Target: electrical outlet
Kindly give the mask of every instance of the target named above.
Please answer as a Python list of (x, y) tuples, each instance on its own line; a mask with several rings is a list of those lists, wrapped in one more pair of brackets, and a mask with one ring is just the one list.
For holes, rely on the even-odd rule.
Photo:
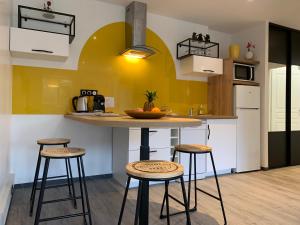
[(105, 108), (114, 108), (115, 105), (114, 101), (114, 97), (105, 97)]
[(97, 95), (98, 91), (96, 90), (85, 89), (81, 89), (80, 91), (80, 95), (83, 96), (93, 96)]

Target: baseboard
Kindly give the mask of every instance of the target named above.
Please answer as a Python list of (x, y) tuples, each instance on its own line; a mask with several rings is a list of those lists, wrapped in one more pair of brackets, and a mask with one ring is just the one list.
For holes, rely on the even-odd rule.
[[(87, 176), (86, 178), (87, 180), (92, 179), (104, 179), (111, 178), (114, 176), (111, 174), (104, 174), (102, 175)], [(32, 187), (32, 182), (28, 183), (16, 184), (14, 186), (14, 189), (16, 189)], [(47, 184), (52, 185), (54, 185), (62, 182), (66, 182), (66, 179), (60, 179), (58, 180), (51, 180), (47, 181)], [(78, 179), (79, 178), (74, 178), (74, 181), (77, 181)]]
[[(233, 171), (232, 169), (227, 169), (225, 170), (218, 170), (217, 173), (218, 176), (223, 176), (230, 175), (234, 172)], [(205, 177), (213, 177), (214, 175), (214, 173), (212, 172), (206, 172)]]
[(1, 191), (0, 189), (0, 225), (5, 225), (7, 216), (9, 209), (11, 201), (12, 194), (11, 189), (13, 185), (13, 182), (14, 178), (13, 174), (10, 174), (2, 189)]

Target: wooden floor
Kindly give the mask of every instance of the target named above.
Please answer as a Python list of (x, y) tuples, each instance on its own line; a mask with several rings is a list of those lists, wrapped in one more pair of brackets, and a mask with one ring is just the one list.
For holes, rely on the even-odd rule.
[[(300, 225), (300, 167), (291, 167), (282, 169), (241, 174), (220, 177), (220, 182), (225, 203), (225, 207), (228, 219), (228, 224), (233, 225)], [(117, 220), (124, 189), (112, 179), (104, 179), (102, 180), (89, 180), (88, 185), (94, 225), (112, 225), (117, 224)], [(192, 224), (203, 225), (212, 225), (223, 224), (221, 210), (217, 201), (208, 197), (199, 194), (198, 200), (199, 204), (198, 211), (191, 214)], [(33, 225), (33, 219), (28, 216), (28, 201), (30, 193), (30, 188), (22, 188), (16, 190), (14, 194), (11, 207), (6, 225)], [(165, 220), (161, 221), (158, 217), (163, 193), (163, 186), (159, 185), (151, 188), (150, 201), (150, 224), (155, 225), (166, 224)], [(44, 205), (42, 217), (59, 215), (72, 209), (70, 202)], [(130, 190), (123, 222), (124, 225), (132, 225), (134, 216), (136, 194), (136, 190)], [(83, 224), (81, 218), (71, 218), (73, 219), (42, 223), (43, 224), (70, 225)], [(199, 182), (200, 186), (209, 191), (214, 192), (214, 179), (207, 179)], [(66, 190), (49, 190), (46, 195), (48, 199), (61, 196), (67, 193)], [(171, 218), (171, 224), (176, 224), (185, 225), (185, 215), (180, 215)], [(178, 184), (173, 183), (170, 191), (179, 197), (181, 197), (180, 189)], [(180, 207), (172, 201), (171, 206), (173, 211)]]

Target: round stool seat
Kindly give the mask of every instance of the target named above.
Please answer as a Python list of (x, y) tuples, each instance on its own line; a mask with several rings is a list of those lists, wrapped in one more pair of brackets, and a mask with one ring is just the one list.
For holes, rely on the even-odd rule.
[(168, 161), (152, 160), (146, 160), (144, 161), (139, 161), (127, 164), (126, 169), (127, 174), (133, 176), (137, 178), (152, 179), (170, 179), (178, 177), (183, 175), (184, 171), (184, 170), (183, 166), (177, 163)]
[(67, 148), (47, 148), (42, 150), (41, 152), (41, 156), (51, 158), (66, 158), (79, 157), (85, 155), (85, 149), (79, 148), (69, 147)]
[(204, 145), (196, 144), (180, 144), (182, 145), (177, 145), (175, 148), (175, 150), (179, 152), (192, 153), (208, 153), (212, 151), (212, 148), (208, 146)]
[(47, 139), (39, 139), (37, 142), (37, 144), (42, 145), (61, 145), (68, 144), (70, 143), (70, 139), (62, 138), (51, 138)]

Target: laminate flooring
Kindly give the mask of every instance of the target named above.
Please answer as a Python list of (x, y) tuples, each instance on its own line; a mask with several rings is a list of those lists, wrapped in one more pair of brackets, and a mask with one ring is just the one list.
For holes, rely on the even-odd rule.
[[(300, 167), (289, 167), (280, 169), (222, 176), (219, 178), (229, 225), (300, 225)], [(88, 187), (92, 211), (93, 225), (116, 225), (124, 191), (124, 188), (111, 178), (107, 179), (88, 179)], [(219, 202), (198, 192), (198, 211), (191, 213), (192, 224), (199, 225), (222, 225), (223, 221)], [(31, 189), (27, 188), (19, 188), (15, 190), (12, 201), (6, 225), (33, 225), (33, 218), (28, 216), (29, 208), (28, 202)], [(151, 186), (150, 193), (150, 221), (149, 225), (159, 225), (166, 224), (166, 220), (159, 220), (159, 213), (164, 190), (164, 185)], [(69, 202), (57, 203), (44, 205), (42, 212), (42, 217), (47, 217), (60, 215), (64, 213), (73, 212), (72, 204)], [(131, 189), (129, 193), (122, 225), (133, 225), (137, 189)], [(81, 217), (76, 218), (40, 223), (44, 225), (80, 225), (84, 223)], [(51, 199), (67, 195), (67, 188), (59, 188), (46, 190), (46, 199)], [(206, 190), (216, 194), (215, 184), (213, 178), (198, 181), (198, 186)], [(171, 224), (181, 225), (185, 225), (185, 215), (183, 214), (177, 216), (171, 217)], [(172, 183), (170, 189), (171, 193), (181, 199), (182, 197), (179, 183)], [(171, 212), (181, 208), (182, 207), (170, 199)]]

